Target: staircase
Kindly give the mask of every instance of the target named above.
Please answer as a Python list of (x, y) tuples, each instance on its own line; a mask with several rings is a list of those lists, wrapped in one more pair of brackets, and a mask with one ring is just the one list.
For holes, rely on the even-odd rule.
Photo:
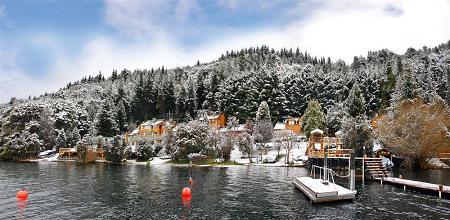
[(367, 173), (366, 174), (370, 176), (373, 179), (385, 177), (387, 177), (389, 176), (389, 172), (383, 164), (382, 162), (382, 158), (365, 158), (365, 168)]

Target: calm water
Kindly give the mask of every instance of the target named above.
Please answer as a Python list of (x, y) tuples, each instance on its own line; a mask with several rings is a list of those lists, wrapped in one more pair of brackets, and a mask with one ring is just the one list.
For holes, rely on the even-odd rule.
[[(417, 218), (450, 219), (450, 200), (438, 200), (436, 196), (428, 195), (407, 191), (388, 185), (381, 186), (377, 183), (369, 182), (362, 186), (358, 184), (358, 196), (354, 202), (321, 205), (311, 205), (306, 197), (293, 186), (292, 181), (294, 177), (309, 175), (305, 168), (252, 167), (244, 166), (225, 168), (193, 168), (192, 173), (194, 181), (192, 203), (183, 205), (180, 196), (182, 188), (186, 185), (189, 174), (188, 168), (159, 165), (152, 166), (134, 165), (115, 166), (106, 164), (80, 165), (73, 163), (8, 163), (0, 162), (0, 219), (131, 219), (236, 219), (240, 218), (263, 219), (275, 218), (279, 219), (334, 218), (348, 219), (371, 218)], [(450, 171), (433, 171), (420, 177), (450, 185)], [(18, 203), (14, 195), (21, 186), (26, 186), (29, 191), (29, 200), (25, 203)], [(405, 172), (404, 176), (413, 175)]]

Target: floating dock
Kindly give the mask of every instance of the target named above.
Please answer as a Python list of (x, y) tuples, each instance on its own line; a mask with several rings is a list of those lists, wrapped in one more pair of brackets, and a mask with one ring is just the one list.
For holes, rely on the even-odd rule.
[(349, 200), (353, 200), (357, 192), (358, 191), (352, 191), (336, 184), (330, 182), (326, 182), (321, 179), (314, 179), (310, 177), (300, 177), (293, 180), (294, 185), (306, 195), (310, 199), (311, 203), (317, 203), (328, 202)]
[(381, 181), (381, 184), (386, 183), (399, 186), (403, 186), (404, 189), (414, 189), (422, 191), (430, 192), (434, 192), (439, 193), (440, 191), (442, 195), (450, 196), (450, 186), (435, 184), (417, 181), (391, 177), (386, 177), (384, 178), (376, 178), (376, 179)]

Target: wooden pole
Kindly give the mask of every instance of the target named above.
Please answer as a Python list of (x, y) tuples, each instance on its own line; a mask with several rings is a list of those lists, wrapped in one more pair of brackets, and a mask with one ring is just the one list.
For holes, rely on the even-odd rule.
[(350, 163), (351, 163), (350, 166), (351, 171), (350, 178), (350, 190), (354, 191), (355, 189), (355, 155), (354, 151), (352, 151), (350, 159), (351, 160)]
[(364, 186), (365, 171), (365, 152), (366, 154), (365, 150), (365, 146), (363, 146), (363, 151), (362, 166), (362, 183)]
[(439, 186), (439, 199), (443, 198), (442, 197), (443, 186), (441, 183)]

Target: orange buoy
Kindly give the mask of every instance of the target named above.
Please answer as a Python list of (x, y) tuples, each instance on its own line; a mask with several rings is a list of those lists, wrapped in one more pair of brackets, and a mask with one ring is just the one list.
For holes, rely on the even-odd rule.
[(26, 200), (28, 196), (28, 192), (26, 190), (22, 189), (23, 190), (18, 191), (16, 194), (17, 199), (22, 200)]
[(182, 192), (182, 196), (183, 200), (190, 200), (190, 199), (192, 195), (191, 196), (191, 191), (189, 187), (184, 187), (186, 188), (183, 188)]

